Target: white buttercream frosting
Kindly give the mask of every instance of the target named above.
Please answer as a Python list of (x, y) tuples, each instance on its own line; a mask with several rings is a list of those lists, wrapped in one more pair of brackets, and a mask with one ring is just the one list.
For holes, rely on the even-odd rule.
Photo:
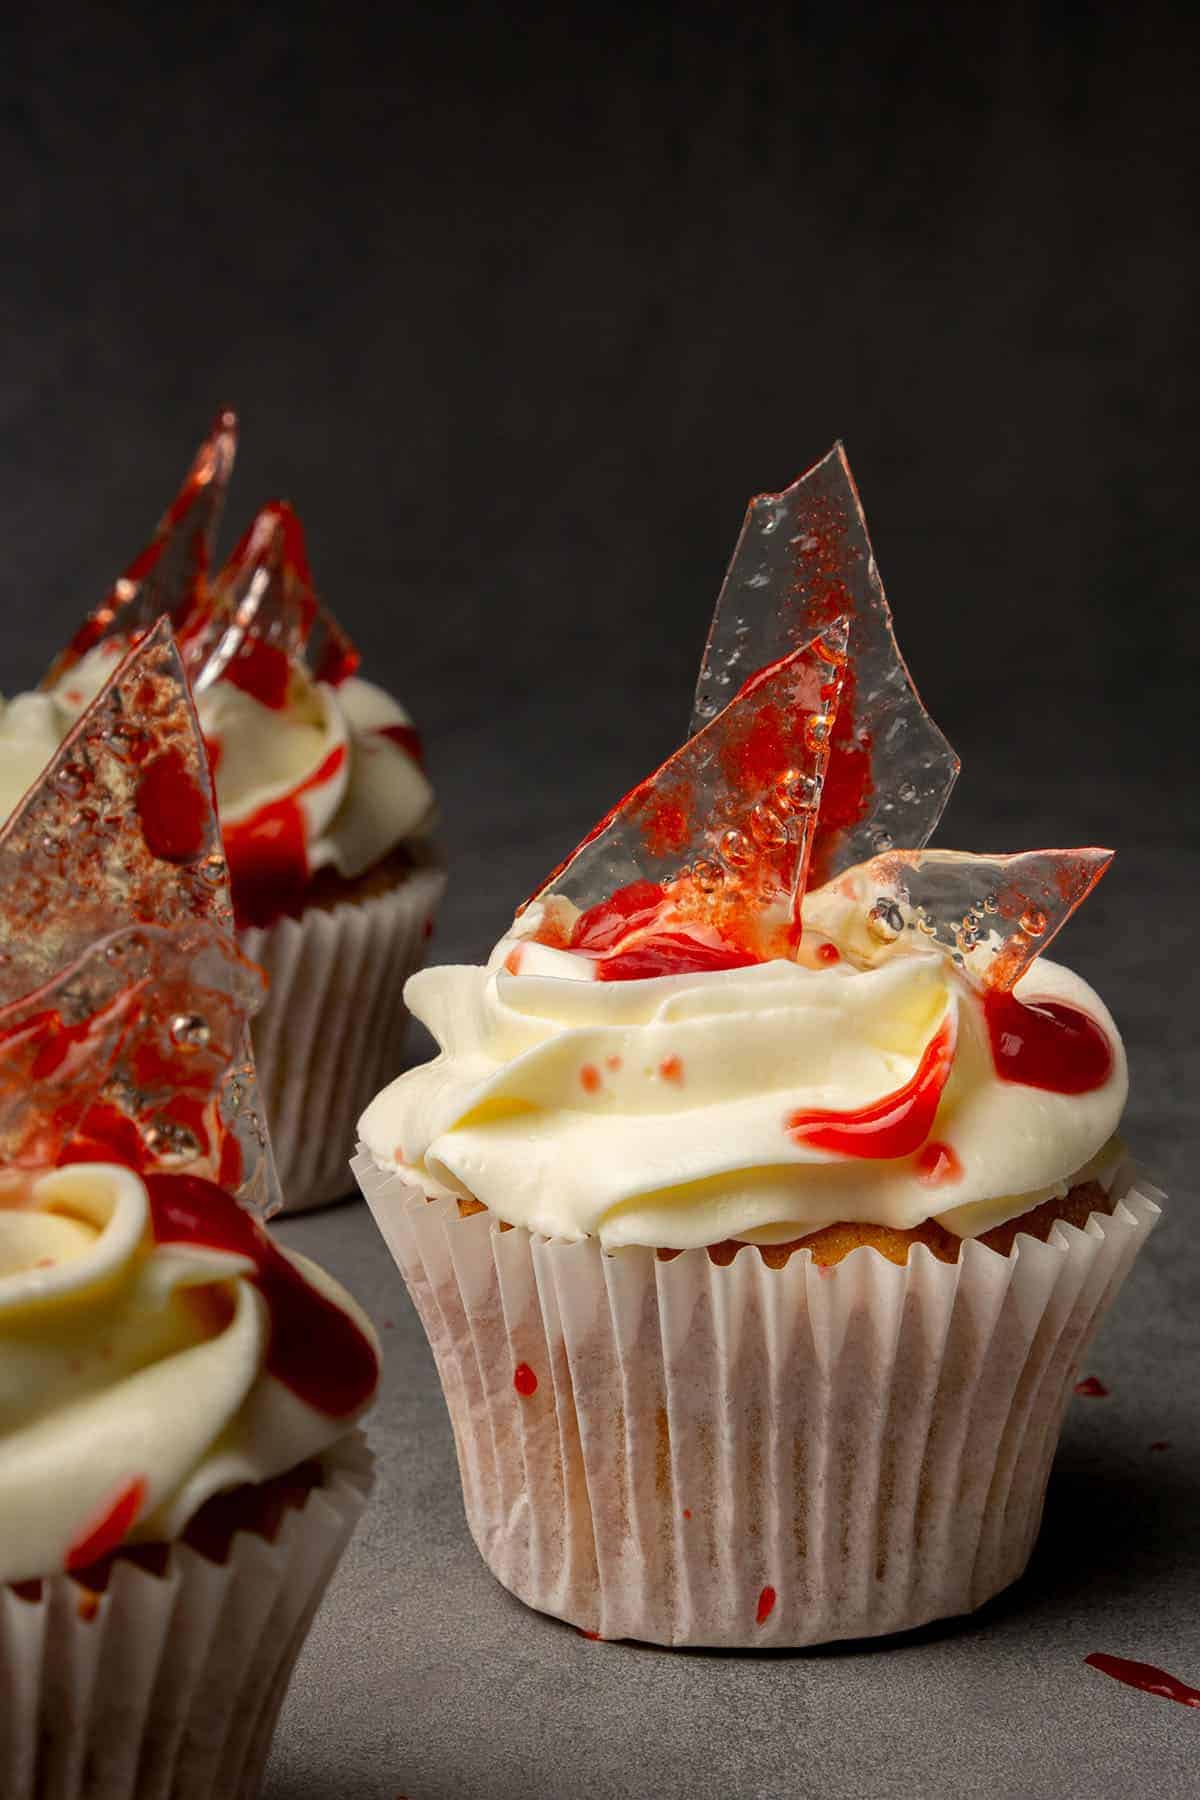
[[(147, 1190), (136, 1173), (113, 1165), (88, 1163), (34, 1177), (0, 1176), (0, 1582), (29, 1579), (59, 1572), (132, 1480), (140, 1484), (138, 1505), (125, 1541), (173, 1540), (214, 1492), (279, 1476), (334, 1444), (354, 1420), (319, 1412), (267, 1369), (270, 1315), (246, 1257), (190, 1244), (156, 1244), (151, 1233)], [(346, 1313), (377, 1350), (373, 1329), (355, 1302), (324, 1273), (293, 1255), (305, 1282)]]
[[(1092, 1017), (1109, 1039), (1113, 1067), (1103, 1085), (1085, 1093), (1063, 1095), (998, 1077), (979, 994), (936, 949), (904, 948), (869, 969), (844, 959), (828, 967), (778, 960), (741, 968), (627, 981), (598, 981), (593, 960), (527, 941), (539, 922), (535, 906), (497, 947), (486, 967), (434, 967), (409, 980), (406, 1002), (439, 1042), (440, 1055), (385, 1088), (359, 1122), (362, 1139), (380, 1164), (406, 1167), (428, 1191), (478, 1199), (502, 1220), (557, 1238), (596, 1236), (608, 1248), (634, 1244), (683, 1249), (735, 1238), (784, 1241), (844, 1219), (908, 1229), (933, 1216), (959, 1235), (977, 1235), (1067, 1188), (1092, 1167), (1116, 1129), (1127, 1094), (1126, 1062), (1118, 1033), (1101, 1000), (1079, 976), (1042, 958), (1019, 984), (1020, 999), (1061, 1001)], [(817, 1147), (788, 1123), (810, 1111), (854, 1112), (894, 1094), (912, 1079), (937, 1033), (954, 1037), (953, 1063), (929, 1137), (950, 1146), (962, 1169), (957, 1178), (932, 1186), (916, 1156), (874, 1160)]]
[[(335, 686), (310, 680), (296, 669), (286, 707), (271, 708), (229, 681), (217, 680), (195, 696), (200, 723), (215, 763), (215, 785), (222, 826), (246, 826), (276, 803), (295, 795), (303, 816), (308, 866), (312, 874), (329, 866), (350, 880), (364, 873), (403, 842), (421, 834), (432, 821), (433, 791), (409, 748), (386, 733), (411, 729), (410, 715), (384, 691), (355, 676)], [(93, 701), (127, 647), (115, 638), (96, 646), (50, 690), (0, 701), (0, 819), (9, 816), (86, 705)]]

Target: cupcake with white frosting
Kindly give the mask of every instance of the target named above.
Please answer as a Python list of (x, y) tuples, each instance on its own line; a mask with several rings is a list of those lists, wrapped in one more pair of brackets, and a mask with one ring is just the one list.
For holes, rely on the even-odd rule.
[(215, 1800), (256, 1794), (294, 1660), (371, 1487), (371, 1462), (356, 1424), (373, 1401), (379, 1373), (378, 1341), (360, 1308), (328, 1275), (280, 1249), (253, 1215), (275, 1205), (275, 1179), (247, 1035), (264, 983), (238, 951), (204, 744), (169, 627), (160, 622), (118, 666), (0, 832), (0, 1698), (0, 1790), (6, 1799)]
[(839, 449), (784, 494), (755, 501), (727, 579), (702, 676), (695, 737), (611, 812), (521, 911), (484, 968), (433, 968), (409, 982), (409, 1004), (438, 1040), (440, 1055), (386, 1087), (360, 1120), (359, 1178), (418, 1306), (437, 1360), (456, 1435), (469, 1525), (491, 1570), (521, 1598), (594, 1634), (676, 1644), (777, 1647), (893, 1632), (976, 1607), (1020, 1575), (1032, 1549), (1059, 1424), (1082, 1351), (1158, 1213), (1117, 1137), (1128, 1081), (1117, 1026), (1087, 983), (1038, 954), (1107, 867), (1108, 853), (1089, 849), (988, 857), (924, 850), (958, 763), (922, 710), (900, 659), (849, 473)]
[(39, 692), (0, 702), (0, 816), (6, 816), (139, 634), (165, 612), (171, 619), (186, 661), (211, 762), (243, 949), (269, 974), (268, 1000), (254, 1023), (255, 1049), (288, 1208), (312, 1206), (347, 1194), (356, 1114), (401, 1056), (405, 1027), (404, 980), (422, 962), (445, 879), (433, 841), (435, 809), (413, 720), (391, 696), (358, 675), (358, 654), (316, 598), (297, 515), (282, 502), (263, 507), (215, 580), (207, 578), (212, 541), (233, 457), (235, 422), (222, 414), (153, 540), (59, 658)]

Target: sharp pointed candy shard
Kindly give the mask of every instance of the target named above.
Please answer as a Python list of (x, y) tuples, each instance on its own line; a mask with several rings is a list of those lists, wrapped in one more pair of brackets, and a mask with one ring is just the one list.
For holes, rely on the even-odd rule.
[(218, 414), (172, 503), (162, 517), (151, 540), (135, 558), (49, 670), (41, 686), (50, 688), (97, 644), (114, 635), (137, 636), (165, 614), (181, 629), (195, 607), (203, 603), (216, 532), (236, 452), (237, 420), (228, 409)]
[(719, 942), (757, 955), (786, 954), (792, 942), (846, 663), (846, 621), (836, 620), (815, 640), (752, 676), (726, 709), (619, 803), (550, 878), (535, 897), (561, 896), (586, 911), (636, 883), (661, 890), (655, 929), (668, 920), (680, 931), (713, 933)]
[(958, 758), (924, 709), (895, 640), (890, 611), (872, 551), (859, 497), (840, 443), (784, 492), (752, 500), (717, 603), (697, 687), (693, 730), (709, 720), (754, 670), (774, 661), (844, 614), (851, 622), (851, 656), (831, 750), (822, 808), (812, 855), (812, 881), (819, 882), (893, 844), (925, 845), (936, 826), (958, 771)]
[(1113, 859), (1111, 850), (1079, 847), (990, 856), (948, 851), (893, 851), (844, 872), (829, 885), (810, 894), (804, 909), (805, 925), (827, 931), (862, 961), (876, 962), (905, 936), (936, 945), (984, 989), (1009, 991), (1099, 881)]
[(208, 922), (232, 933), (233, 915), (207, 757), (177, 646), (164, 618), (127, 654), (48, 763), (41, 777), (0, 832), (0, 939), (11, 958), (0, 974), (0, 1002), (38, 987), (121, 923), (150, 922), (173, 928)]
[(211, 606), (185, 644), (185, 652), (197, 691), (223, 677), (243, 687), (267, 705), (282, 706), (286, 700), (291, 667), (303, 665), (314, 679), (336, 685), (354, 673), (360, 660), (356, 648), (318, 599), (314, 589), (300, 520), (289, 505), (276, 501), (261, 509), (215, 582)]
[[(232, 909), (208, 762), (178, 648), (163, 618), (125, 656), (0, 833), (0, 1046), (9, 1046), (0, 1068), (10, 1110), (24, 1106), (27, 1130), (68, 1141), (102, 1104), (115, 1133), (153, 1159), (155, 1142), (165, 1155), (173, 1134), (150, 1127), (189, 1112), (206, 1169), (263, 1212), (274, 1202), (274, 1173), (249, 1052), (248, 1017), (262, 1000), (262, 977), (235, 949)], [(176, 1030), (192, 1052), (182, 1076), (165, 1045)], [(59, 1086), (20, 1089), (21, 1045), (35, 1058), (24, 1072)], [(27, 1028), (38, 1011), (43, 1017), (32, 1039)]]

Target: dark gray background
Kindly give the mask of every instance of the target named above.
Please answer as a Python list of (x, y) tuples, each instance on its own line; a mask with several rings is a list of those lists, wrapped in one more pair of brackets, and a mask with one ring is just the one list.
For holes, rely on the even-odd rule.
[(591, 1643), (520, 1610), (487, 1577), (464, 1533), (447, 1428), (414, 1317), (361, 1207), (285, 1228), (354, 1284), (379, 1320), (392, 1355), (377, 1421), (381, 1490), (297, 1676), (268, 1800), (551, 1800), (616, 1796), (1187, 1795), (1200, 1790), (1196, 1714), (1121, 1688), (1081, 1664), (1091, 1649), (1145, 1657), (1200, 1685), (1200, 1456), (1195, 1425), (1197, 1255), (1190, 1226), (1199, 864), (1195, 826), (1195, 33), (1183, 9), (1005, 7), (958, 13), (774, 6), (537, 17), (490, 8), (65, 8), (5, 23), (0, 98), (5, 253), (0, 295), (0, 528), (6, 580), (0, 688), (26, 686), (147, 535), (218, 403), (239, 408), (245, 431), (225, 542), (261, 500), (282, 492), (302, 510), (320, 586), (364, 649), (365, 671), (405, 698), (424, 727), (453, 869), (435, 954), (477, 958), (541, 874), (681, 736), (709, 612), (749, 494), (783, 485), (840, 434), (847, 442), (910, 663), (966, 766), (940, 842), (989, 850), (1094, 840), (1115, 845), (1118, 863), (1062, 944), (1112, 1002), (1132, 1054), (1131, 1137), (1174, 1200), (1092, 1362), (1113, 1391), (1070, 1415), (1035, 1573), (981, 1622), (895, 1649), (770, 1659), (675, 1656)]

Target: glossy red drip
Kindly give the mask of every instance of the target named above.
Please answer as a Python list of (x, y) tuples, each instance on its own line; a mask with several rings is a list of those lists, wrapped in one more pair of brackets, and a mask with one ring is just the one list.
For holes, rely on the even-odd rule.
[(1051, 1092), (1072, 1095), (1093, 1091), (1107, 1083), (1113, 1068), (1112, 1048), (1102, 1027), (1087, 1014), (1063, 1002), (1048, 1000), (1024, 1002), (1008, 992), (988, 991), (983, 1001), (995, 1070), (1001, 1079)]
[(773, 1586), (765, 1585), (760, 1592), (756, 1608), (756, 1623), (760, 1626), (764, 1624), (774, 1609), (777, 1601), (777, 1593)]
[(626, 950), (620, 950), (596, 958), (597, 978), (602, 981), (619, 981), (732, 969), (754, 965), (761, 959), (751, 953), (728, 945), (706, 943), (682, 933), (662, 933), (639, 941)]
[(119, 1548), (136, 1522), (146, 1497), (147, 1485), (143, 1478), (139, 1477), (128, 1482), (108, 1505), (99, 1519), (92, 1522), (66, 1553), (65, 1566), (68, 1571), (84, 1569)]
[(1092, 1653), (1084, 1659), (1088, 1665), (1135, 1689), (1194, 1708), (1200, 1707), (1200, 1689), (1189, 1686), (1170, 1674), (1151, 1664), (1102, 1653)]
[(513, 1378), (513, 1385), (518, 1394), (524, 1397), (530, 1397), (536, 1392), (539, 1384), (537, 1376), (527, 1363), (522, 1362), (516, 1365)]
[(918, 1154), (916, 1161), (916, 1171), (918, 1179), (927, 1186), (936, 1187), (948, 1184), (961, 1179), (963, 1172), (962, 1163), (951, 1146), (940, 1142), (928, 1142)]
[(1097, 1376), (1088, 1376), (1077, 1382), (1074, 1389), (1075, 1393), (1084, 1397), (1108, 1397), (1110, 1391)]
[(650, 927), (659, 916), (665, 901), (665, 892), (661, 885), (648, 881), (638, 881), (628, 885), (581, 914), (575, 923), (568, 947), (573, 950), (600, 952), (612, 949), (624, 938), (636, 930)]
[(927, 1046), (912, 1078), (904, 1086), (862, 1110), (799, 1110), (786, 1120), (786, 1129), (799, 1143), (867, 1160), (893, 1159), (913, 1154), (928, 1138), (953, 1061), (955, 1037), (952, 1021), (946, 1020)]
[(254, 1266), (253, 1281), (267, 1304), (271, 1334), (265, 1363), (269, 1371), (311, 1408), (336, 1419), (355, 1414), (366, 1405), (377, 1386), (379, 1367), (374, 1347), (349, 1314), (310, 1284), (253, 1219), (214, 1183), (192, 1176), (150, 1174), (145, 1177), (150, 1200), (154, 1238), (159, 1244), (195, 1244), (247, 1258)]
[(307, 822), (300, 802), (303, 795), (334, 779), (347, 757), (344, 745), (335, 747), (314, 773), (288, 795), (259, 809), (250, 820), (224, 826), (224, 841), (236, 917), (239, 928), (269, 926), (284, 916), (300, 916), (310, 877)]
[(184, 864), (195, 860), (205, 849), (211, 812), (211, 796), (203, 792), (191, 775), (179, 750), (172, 748), (151, 759), (142, 773), (137, 790), (135, 803), (143, 838), (151, 855), (172, 864)]
[(271, 710), (282, 711), (287, 705), (291, 681), (291, 666), (288, 656), (282, 648), (248, 634), (224, 670), (222, 678)]
[(396, 724), (377, 728), (373, 734), (384, 738), (404, 751), (420, 767), (424, 766), (423, 750), (420, 735), (415, 726), (408, 724)]

